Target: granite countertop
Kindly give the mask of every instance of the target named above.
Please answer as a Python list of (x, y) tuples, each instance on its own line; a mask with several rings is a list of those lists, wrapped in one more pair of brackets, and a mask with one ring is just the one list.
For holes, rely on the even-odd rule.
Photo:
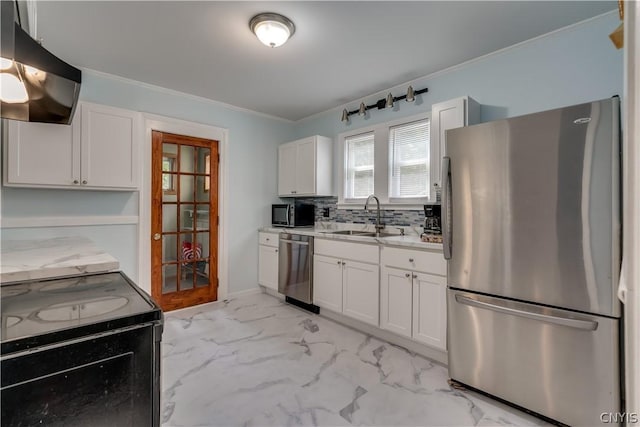
[(413, 248), (417, 249), (442, 251), (443, 247), (442, 243), (430, 243), (421, 241), (419, 234), (415, 230), (410, 227), (403, 227), (405, 230), (405, 236), (401, 236), (397, 227), (388, 227), (384, 232), (398, 232), (398, 235), (383, 237), (375, 237), (351, 235), (331, 234), (332, 231), (342, 230), (373, 231), (369, 225), (357, 224), (327, 223), (329, 224), (321, 224), (314, 227), (288, 228), (274, 227), (269, 226), (260, 228), (259, 231), (264, 232), (278, 233), (283, 232), (293, 232), (297, 234), (308, 235), (320, 238), (335, 240), (350, 241), (364, 243)]
[(98, 272), (110, 271), (119, 269), (119, 263), (116, 259), (99, 248), (89, 239), (82, 237), (60, 237), (54, 238), (31, 240), (5, 240), (1, 242), (0, 261), (0, 283), (4, 283), (27, 280), (34, 280)]

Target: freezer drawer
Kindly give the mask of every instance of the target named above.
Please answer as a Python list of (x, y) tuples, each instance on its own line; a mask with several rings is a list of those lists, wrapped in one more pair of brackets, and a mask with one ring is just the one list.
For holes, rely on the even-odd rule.
[(593, 426), (601, 423), (601, 413), (620, 411), (620, 374), (618, 340), (619, 319), (595, 316), (465, 292), (448, 288), (448, 353), (450, 378), (571, 426)]

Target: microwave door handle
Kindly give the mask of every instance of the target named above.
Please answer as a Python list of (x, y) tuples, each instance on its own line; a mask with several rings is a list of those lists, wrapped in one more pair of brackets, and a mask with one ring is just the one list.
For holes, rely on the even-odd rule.
[(458, 294), (454, 297), (458, 303), (470, 306), (506, 314), (558, 325), (579, 329), (591, 331), (595, 331), (598, 326), (598, 322), (591, 320), (583, 320), (565, 317), (537, 313), (505, 306), (497, 302), (491, 303), (478, 300), (470, 297)]

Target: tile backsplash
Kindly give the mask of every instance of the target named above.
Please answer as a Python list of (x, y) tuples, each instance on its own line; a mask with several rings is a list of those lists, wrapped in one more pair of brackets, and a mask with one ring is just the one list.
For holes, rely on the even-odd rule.
[[(375, 224), (376, 219), (375, 202), (372, 210), (365, 211), (361, 208), (357, 209), (336, 209), (337, 197), (319, 197), (317, 198), (297, 198), (296, 201), (311, 203), (315, 203), (315, 217), (316, 222), (322, 221), (342, 223)], [(389, 226), (422, 226), (425, 217), (423, 208), (418, 210), (380, 210), (381, 222)], [(325, 207), (329, 209), (329, 217), (324, 216)], [(292, 198), (287, 201), (293, 202)]]

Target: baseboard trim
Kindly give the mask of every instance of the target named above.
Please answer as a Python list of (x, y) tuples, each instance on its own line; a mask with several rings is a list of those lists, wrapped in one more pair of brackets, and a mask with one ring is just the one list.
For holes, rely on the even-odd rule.
[(228, 299), (243, 297), (260, 293), (262, 293), (262, 289), (259, 287), (255, 287), (257, 288), (253, 288), (241, 291), (234, 292), (230, 292), (227, 296), (227, 300)]
[(431, 360), (446, 366), (448, 365), (448, 357), (447, 352), (435, 349), (400, 336), (393, 333), (345, 316), (339, 313), (334, 312), (325, 308), (320, 308), (320, 315), (343, 325), (367, 334), (390, 343), (406, 349), (411, 352), (418, 354)]

